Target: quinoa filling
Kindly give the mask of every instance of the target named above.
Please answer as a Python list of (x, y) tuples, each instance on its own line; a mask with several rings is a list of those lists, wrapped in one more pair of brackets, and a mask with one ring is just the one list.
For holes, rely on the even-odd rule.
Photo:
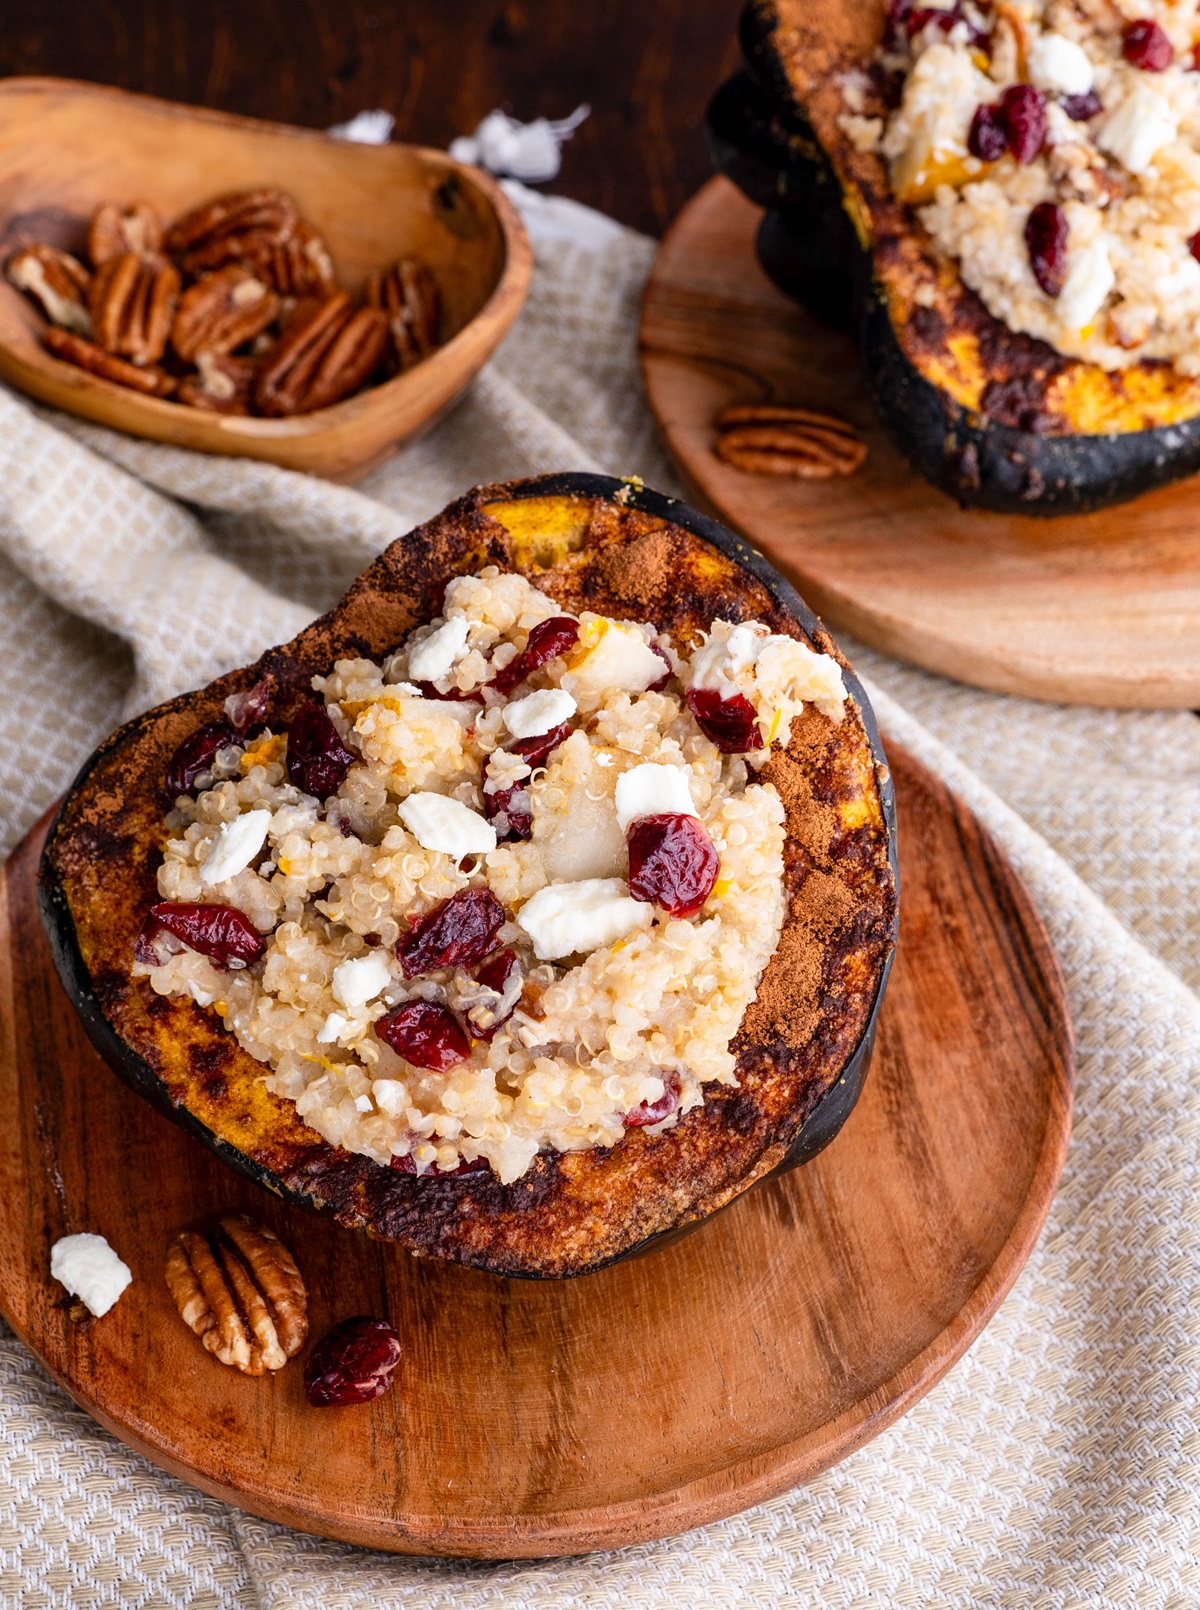
[(847, 698), (837, 662), (759, 624), (719, 622), (696, 644), (678, 644), (649, 624), (567, 613), (520, 576), (491, 569), (449, 583), (441, 617), (413, 632), (386, 661), (339, 660), (284, 731), (271, 729), (267, 686), (227, 700), (228, 723), (211, 723), (182, 744), (167, 774), (174, 794), (155, 904), (139, 939), (134, 971), (158, 992), (209, 1007), (264, 1069), (263, 1080), (329, 1142), (419, 1176), (490, 1167), (505, 1184), (521, 1177), (542, 1148), (563, 1152), (617, 1144), (630, 1126), (663, 1132), (704, 1099), (704, 1086), (737, 1084), (731, 1044), (783, 929), (784, 812), (774, 787), (755, 776), (807, 701), (836, 723)]

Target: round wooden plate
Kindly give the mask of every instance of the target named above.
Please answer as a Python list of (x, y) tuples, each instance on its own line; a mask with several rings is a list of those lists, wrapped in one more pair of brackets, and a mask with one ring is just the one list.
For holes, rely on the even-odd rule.
[[(1059, 973), (1027, 893), (987, 834), (926, 770), (894, 751), (903, 893), (901, 941), (864, 1097), (836, 1142), (813, 1163), (751, 1194), (681, 1244), (568, 1283), (515, 1282), (417, 1259), (271, 1199), (141, 1102), (99, 1061), (57, 982), (35, 908), (35, 873), (44, 824), (13, 854), (0, 884), (0, 1099), (11, 1120), (0, 1128), (0, 1309), (49, 1370), (97, 1420), (157, 1464), (237, 1506), (302, 1529), (387, 1550), (494, 1557), (559, 1555), (658, 1538), (727, 1515), (813, 1477), (898, 1418), (965, 1352), (1011, 1285), (1045, 1222), (1070, 1131), (1072, 1040)], [(389, 1316), (404, 1339), (405, 1356), (391, 1391), (371, 1406), (315, 1410), (306, 1404), (299, 1361), (268, 1379), (246, 1379), (212, 1360), (178, 1318), (162, 1278), (166, 1243), (179, 1228), (239, 1207), (271, 1224), (293, 1249), (308, 1284), (314, 1337), (355, 1312)], [(135, 1282), (104, 1319), (76, 1324), (48, 1270), (51, 1243), (80, 1229), (103, 1232), (131, 1266)]]
[[(761, 547), (829, 624), (911, 662), (989, 689), (1067, 702), (1146, 708), (1200, 707), (1200, 477), (1176, 484), (1127, 505), (1090, 515), (1036, 520), (962, 509), (915, 474), (883, 433), (861, 379), (852, 339), (809, 316), (770, 282), (754, 257), (754, 238), (762, 214), (725, 178), (715, 178), (685, 207), (663, 243), (644, 298), (641, 335), (646, 390), (668, 446), (698, 500)], [(715, 458), (713, 419), (725, 405), (770, 399), (825, 410), (857, 425), (870, 446), (866, 467), (849, 478), (810, 482), (742, 473)]]

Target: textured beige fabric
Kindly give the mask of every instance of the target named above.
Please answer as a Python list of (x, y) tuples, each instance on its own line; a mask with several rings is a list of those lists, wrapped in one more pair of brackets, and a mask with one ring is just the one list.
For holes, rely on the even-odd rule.
[[(1046, 1234), (1008, 1302), (968, 1356), (909, 1417), (811, 1487), (676, 1540), (578, 1560), (488, 1565), (398, 1559), (325, 1543), (228, 1511), (145, 1465), (77, 1412), (7, 1333), (0, 1336), (0, 1604), (25, 1607), (126, 1605), (320, 1610), (401, 1605), (443, 1610), (720, 1606), (1193, 1606), (1200, 1602), (1199, 1260), (1200, 1230), (1200, 914), (1200, 725), (1193, 716), (1074, 711), (977, 693), (863, 651), (856, 656), (875, 688), (884, 728), (938, 770), (988, 823), (1028, 881), (1063, 963), (1079, 1040), (1078, 1121), (1063, 1185)], [(542, 244), (530, 305), (505, 347), (452, 417), (354, 493), (260, 466), (211, 460), (137, 443), (0, 398), (0, 607), (9, 649), (0, 662), (0, 831), (10, 845), (62, 787), (94, 741), (125, 713), (249, 658), (332, 602), (369, 556), (473, 482), (555, 468), (601, 468), (676, 490), (641, 399), (635, 357), (636, 308), (652, 245), (622, 230), (593, 228), (593, 245)]]

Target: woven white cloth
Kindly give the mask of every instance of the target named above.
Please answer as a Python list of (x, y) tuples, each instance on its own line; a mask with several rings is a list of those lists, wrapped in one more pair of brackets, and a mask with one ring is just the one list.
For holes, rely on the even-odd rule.
[[(231, 1511), (155, 1470), (86, 1419), (0, 1325), (0, 1604), (28, 1609), (107, 1606), (329, 1610), (407, 1606), (436, 1610), (822, 1606), (1194, 1606), (1200, 1602), (1200, 1292), (1200, 951), (1200, 724), (1194, 716), (1074, 710), (981, 694), (847, 645), (871, 681), (884, 730), (927, 762), (981, 815), (1027, 880), (1063, 964), (1079, 1045), (1078, 1121), (1062, 1187), (1041, 1243), (999, 1314), (965, 1360), (904, 1420), (808, 1488), (675, 1540), (600, 1555), (530, 1564), (407, 1560), (322, 1542)], [(536, 276), (525, 315), (464, 402), (431, 434), (352, 492), (274, 469), (150, 446), (37, 410), (0, 392), (0, 611), (8, 650), (0, 661), (0, 833), (9, 846), (62, 789), (91, 746), (125, 714), (251, 658), (332, 602), (371, 555), (474, 483), (552, 469), (601, 469), (677, 490), (641, 397), (635, 350), (638, 300), (654, 247), (644, 238), (540, 199), (528, 214), (539, 235)]]

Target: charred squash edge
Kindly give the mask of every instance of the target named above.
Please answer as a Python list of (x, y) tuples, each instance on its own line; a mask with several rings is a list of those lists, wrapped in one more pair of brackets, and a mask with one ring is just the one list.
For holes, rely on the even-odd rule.
[[(731, 81), (710, 107), (709, 130), (717, 164), (755, 203), (771, 207), (759, 239), (759, 256), (772, 279), (823, 317), (853, 304), (863, 371), (880, 417), (899, 448), (923, 477), (967, 507), (1038, 516), (1085, 513), (1129, 500), (1200, 470), (1200, 383), (1180, 376), (1166, 363), (1143, 362), (1119, 373), (1064, 356), (1042, 341), (1008, 330), (936, 255), (911, 210), (893, 200), (880, 157), (856, 151), (836, 126), (837, 72), (862, 61), (881, 32), (882, 6), (864, 7), (847, 27), (858, 31), (854, 50), (837, 44), (838, 29), (821, 21), (844, 13), (846, 0), (803, 0), (803, 15), (786, 0), (750, 0), (742, 15), (741, 40), (750, 72), (776, 121), (771, 129), (752, 91)], [(838, 193), (850, 232), (822, 214), (820, 202)], [(797, 81), (805, 54), (815, 57), (808, 78), (818, 86), (807, 105)], [(841, 280), (846, 288), (841, 300), (829, 288)], [(829, 244), (825, 263), (813, 260)]]
[[(310, 1209), (334, 1211), (318, 1194), (295, 1189), (219, 1135), (185, 1107), (175, 1104), (150, 1064), (123, 1039), (106, 1018), (80, 947), (69, 903), (52, 856), (55, 838), (69, 801), (129, 729), (123, 726), (93, 753), (76, 778), (49, 831), (39, 870), (38, 905), (58, 975), (92, 1042), (104, 1060), (144, 1099), (237, 1171), (288, 1202)], [(664, 1246), (698, 1228), (751, 1187), (807, 1162), (834, 1139), (861, 1094), (873, 1051), (877, 1022), (894, 956), (899, 896), (894, 790), (872, 708), (856, 675), (844, 669), (846, 687), (857, 704), (875, 768), (875, 781), (887, 836), (887, 860), (894, 886), (891, 935), (879, 969), (874, 998), (858, 1040), (836, 1079), (801, 1123), (780, 1162), (757, 1179), (752, 1168), (745, 1183), (716, 1208), (699, 1208), (686, 1222), (656, 1232), (612, 1256), (580, 1268), (563, 1271), (513, 1268), (493, 1269), (487, 1262), (455, 1257), (457, 1261), (515, 1278), (548, 1279), (576, 1277)], [(488, 503), (555, 497), (602, 499), (670, 522), (713, 546), (757, 581), (811, 638), (831, 646), (827, 632), (795, 591), (758, 552), (736, 535), (674, 499), (604, 475), (565, 473), (482, 489)], [(193, 695), (183, 695), (147, 713), (160, 715), (184, 705)], [(425, 1182), (436, 1191), (442, 1182)]]

